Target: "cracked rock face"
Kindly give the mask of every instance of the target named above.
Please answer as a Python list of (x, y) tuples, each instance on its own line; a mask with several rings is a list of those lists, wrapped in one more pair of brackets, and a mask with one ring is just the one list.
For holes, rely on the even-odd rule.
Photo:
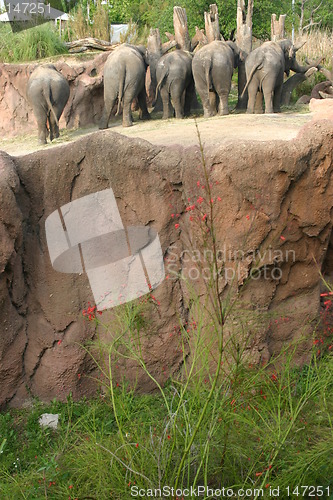
[[(210, 215), (205, 192), (199, 147), (159, 147), (142, 140), (130, 139), (108, 130), (94, 133), (74, 143), (16, 158), (0, 153), (0, 404), (21, 405), (33, 395), (47, 401), (55, 397), (63, 401), (71, 391), (74, 398), (96, 394), (98, 369), (82, 345), (96, 337), (96, 325), (83, 317), (82, 312), (93, 299), (86, 274), (61, 274), (52, 268), (46, 243), (45, 219), (62, 205), (98, 191), (112, 187), (124, 226), (149, 226), (158, 232), (165, 260), (166, 279), (154, 292), (158, 305), (158, 312), (153, 308), (147, 334), (142, 339), (142, 352), (148, 367), (160, 383), (179, 370), (183, 360), (175, 328), (191, 320), (191, 306), (186, 280), (190, 281), (203, 301), (206, 294), (204, 270), (198, 275), (194, 261), (200, 257), (204, 268), (209, 258), (204, 252), (202, 234), (190, 218), (195, 214), (187, 208), (194, 203), (202, 210), (201, 222), (205, 228)], [(221, 293), (224, 298), (238, 295), (239, 299), (225, 326), (227, 333), (247, 332), (249, 338), (248, 355), (252, 362), (265, 362), (293, 340), (302, 338), (297, 351), (297, 363), (308, 360), (314, 326), (320, 307), (320, 268), (332, 270), (332, 223), (333, 189), (332, 170), (333, 126), (331, 121), (318, 121), (306, 126), (294, 141), (254, 142), (240, 141), (206, 149), (205, 154), (213, 200), (217, 247), (224, 273), (221, 279)], [(116, 382), (125, 375), (130, 382), (136, 381), (139, 390), (150, 391), (154, 386), (132, 361), (120, 360), (114, 364)], [(112, 338), (113, 310), (103, 314), (103, 322), (111, 325), (109, 332), (100, 331), (106, 340)], [(175, 279), (174, 271), (181, 271), (185, 280)]]
[[(67, 64), (66, 60), (53, 63), (68, 81), (70, 86), (70, 96), (60, 120), (60, 127), (82, 127), (98, 123), (102, 113), (104, 101), (103, 92), (103, 71), (105, 60), (109, 54), (107, 52), (97, 56), (91, 60)], [(26, 86), (30, 75), (37, 65), (36, 63), (28, 64), (8, 64), (0, 63), (0, 112), (1, 116), (0, 131), (2, 136), (14, 136), (26, 132), (31, 132), (33, 123), (37, 129), (37, 124), (32, 110), (26, 98)]]

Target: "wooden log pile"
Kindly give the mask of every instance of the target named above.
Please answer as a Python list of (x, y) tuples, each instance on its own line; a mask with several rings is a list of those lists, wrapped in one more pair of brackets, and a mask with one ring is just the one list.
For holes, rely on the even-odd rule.
[(90, 37), (70, 42), (66, 42), (66, 45), (70, 53), (77, 53), (84, 52), (89, 50), (93, 50), (110, 51), (114, 50), (119, 44), (112, 44), (109, 42), (95, 38)]

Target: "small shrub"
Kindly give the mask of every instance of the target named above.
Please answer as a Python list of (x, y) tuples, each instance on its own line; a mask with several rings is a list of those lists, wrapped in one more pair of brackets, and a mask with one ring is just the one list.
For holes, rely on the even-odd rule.
[(0, 61), (9, 63), (30, 61), (53, 56), (67, 52), (67, 48), (60, 39), (56, 30), (51, 22), (34, 28), (15, 33), (12, 32), (10, 26), (0, 26)]

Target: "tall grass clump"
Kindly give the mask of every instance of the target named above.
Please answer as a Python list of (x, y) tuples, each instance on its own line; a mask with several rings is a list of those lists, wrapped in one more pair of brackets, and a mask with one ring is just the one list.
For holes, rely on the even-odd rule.
[(87, 8), (80, 4), (72, 11), (68, 23), (68, 30), (70, 39), (75, 40), (90, 37), (94, 37), (102, 40), (109, 41), (110, 39), (110, 30), (109, 15), (107, 7), (101, 4), (100, 0), (91, 5), (91, 9), (88, 16)]
[(32, 61), (57, 55), (67, 52), (67, 48), (61, 40), (53, 24), (48, 23), (19, 32), (13, 33), (10, 27), (4, 23), (0, 28), (0, 61), (10, 63)]
[(333, 36), (333, 32), (326, 30), (311, 30), (302, 37), (302, 40), (306, 42), (304, 46), (300, 49), (298, 53), (301, 59), (307, 59), (310, 61), (316, 61), (321, 55), (324, 59), (322, 64), (329, 69), (333, 68), (332, 67), (332, 56)]

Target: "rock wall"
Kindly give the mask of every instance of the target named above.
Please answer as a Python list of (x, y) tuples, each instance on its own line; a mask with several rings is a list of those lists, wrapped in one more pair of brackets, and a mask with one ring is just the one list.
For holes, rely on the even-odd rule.
[[(193, 283), (203, 300), (206, 294), (204, 274), (194, 273), (193, 245), (203, 255), (202, 231), (194, 224), (200, 209), (200, 226), (209, 229), (210, 203), (207, 197), (199, 147), (159, 147), (142, 140), (130, 139), (108, 130), (89, 135), (76, 142), (14, 159), (3, 152), (0, 158), (0, 388), (1, 404), (20, 405), (32, 395), (47, 400), (54, 398), (65, 399), (70, 391), (75, 398), (96, 393), (96, 366), (81, 345), (96, 336), (96, 325), (83, 317), (82, 311), (93, 298), (86, 275), (58, 273), (52, 268), (45, 239), (45, 220), (53, 211), (72, 200), (112, 187), (124, 225), (151, 226), (158, 232), (164, 254), (167, 279), (153, 292), (159, 308), (151, 323), (150, 334), (143, 339), (143, 353), (148, 367), (161, 383), (182, 364), (183, 358), (175, 328), (189, 321), (191, 304), (184, 280), (174, 279), (173, 270), (180, 271)], [(294, 141), (252, 142), (240, 141), (205, 150), (217, 236), (216, 243), (226, 270), (237, 270), (234, 281), (227, 272), (223, 277), (222, 295), (239, 295), (240, 308), (234, 312), (226, 326), (230, 332), (235, 326), (252, 335), (247, 351), (253, 362), (266, 361), (294, 339), (305, 338), (298, 348), (297, 359), (300, 363), (308, 358), (313, 329), (320, 307), (320, 267), (331, 258), (328, 251), (332, 230), (333, 182), (332, 172), (333, 126), (331, 121), (318, 121), (306, 126)], [(117, 363), (117, 377), (124, 375), (130, 380), (137, 380), (139, 389), (151, 390), (151, 382), (134, 365), (123, 360)], [(104, 323), (112, 318), (112, 311), (102, 315)], [(244, 310), (256, 315), (256, 322), (245, 315)], [(262, 270), (250, 279), (253, 268)]]
[[(105, 61), (109, 53), (105, 52), (90, 60), (80, 62), (67, 59), (60, 60), (53, 65), (67, 78), (70, 86), (70, 96), (60, 121), (60, 127), (72, 128), (78, 126), (82, 127), (98, 123), (102, 113), (103, 105), (103, 69)], [(37, 64), (10, 64), (0, 63), (0, 132), (2, 136), (13, 136), (31, 131), (33, 127), (37, 127), (33, 112), (26, 99), (26, 87), (29, 76)]]

